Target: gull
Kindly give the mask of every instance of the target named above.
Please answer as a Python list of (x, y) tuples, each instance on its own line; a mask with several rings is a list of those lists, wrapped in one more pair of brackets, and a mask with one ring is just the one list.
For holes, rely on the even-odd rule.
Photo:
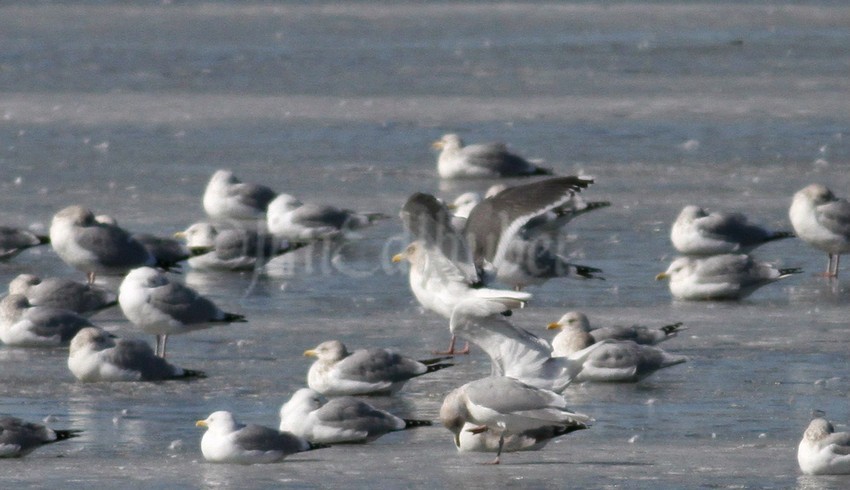
[(803, 272), (798, 268), (777, 268), (765, 262), (758, 262), (748, 255), (742, 254), (724, 254), (703, 258), (681, 257), (674, 260), (666, 271), (657, 275), (656, 280), (669, 279), (670, 291), (675, 298), (689, 300), (738, 300), (748, 296), (761, 287), (794, 274)]
[(446, 134), (432, 144), (433, 149), (440, 150), (437, 164), (439, 176), (444, 179), (467, 178), (482, 178), (524, 176), (552, 174), (552, 170), (540, 167), (524, 158), (509, 151), (505, 143), (486, 143), (465, 145), (459, 136), (455, 134)]
[(198, 420), (195, 425), (207, 429), (201, 440), (201, 451), (206, 461), (214, 463), (228, 463), (245, 465), (275, 463), (292, 454), (328, 447), (324, 445), (310, 443), (305, 439), (286, 432), (281, 432), (272, 428), (253, 424), (246, 425), (237, 423), (232, 413), (225, 411), (216, 411), (203, 420)]
[(465, 421), (455, 441), (458, 452), (497, 452), (501, 443), (502, 447), (501, 452), (534, 451), (543, 449), (553, 439), (572, 432), (588, 428), (588, 426), (580, 423), (564, 425), (542, 425), (538, 427), (515, 433), (505, 434), (489, 429), (484, 430), (473, 424)]
[(505, 309), (500, 303), (481, 299), (469, 299), (459, 303), (455, 308), (450, 321), (450, 329), (452, 333), (479, 346), (491, 358), (491, 375), (511, 377), (533, 386), (559, 393), (563, 392), (569, 384), (579, 376), (586, 361), (593, 351), (603, 346), (607, 342), (601, 342), (566, 357), (559, 357), (553, 353), (552, 347), (549, 343), (524, 329), (515, 326), (508, 321), (504, 315)]
[(88, 327), (80, 330), (71, 342), (67, 364), (70, 371), (79, 381), (86, 382), (158, 381), (165, 380), (201, 378), (206, 376), (203, 372), (181, 368), (168, 363), (165, 359), (158, 357), (145, 341), (137, 339), (122, 339), (97, 327)]
[(629, 340), (644, 345), (654, 345), (675, 337), (681, 331), (687, 329), (679, 322), (654, 329), (639, 325), (627, 326), (611, 326), (596, 328), (591, 328), (589, 320), (585, 314), (573, 310), (563, 315), (557, 322), (553, 322), (548, 325), (548, 329), (565, 328), (573, 325), (577, 325), (591, 336), (594, 342), (605, 340)]
[(555, 392), (538, 388), (509, 377), (493, 376), (468, 383), (448, 393), (440, 409), (440, 419), (444, 426), (453, 433), (456, 446), (460, 451), (471, 446), (490, 451), (488, 443), (463, 442), (476, 437), (493, 438), (497, 434), (496, 459), (491, 463), (499, 464), (502, 451), (541, 448), (549, 438), (528, 434), (564, 434), (588, 427), (592, 420), (589, 416), (573, 412), (567, 408), (565, 398)]
[(171, 281), (165, 274), (149, 267), (142, 267), (129, 272), (119, 287), (119, 304), (124, 315), (134, 324), (147, 333), (156, 335), (156, 354), (161, 357), (165, 357), (166, 344), (168, 335), (186, 333), (219, 325), (246, 321), (243, 315), (225, 312), (218, 307), (210, 300), (200, 295), (194, 290), (180, 283)]
[(550, 324), (549, 329), (562, 329), (552, 341), (554, 356), (568, 356), (594, 345), (600, 345), (583, 362), (581, 370), (575, 378), (576, 382), (596, 381), (603, 382), (637, 382), (664, 368), (670, 367), (687, 361), (687, 357), (670, 354), (657, 347), (639, 344), (631, 340), (607, 340), (604, 344), (596, 343), (590, 332), (589, 323), (567, 322), (565, 326), (558, 323)]
[(49, 237), (36, 234), (27, 230), (18, 228), (4, 226), (0, 226), (0, 261), (9, 260), (25, 250), (36, 246), (45, 245), (50, 243)]
[(342, 443), (361, 443), (370, 442), (390, 432), (431, 425), (428, 420), (403, 419), (353, 397), (336, 397), (328, 400), (316, 391), (309, 388), (303, 388), (296, 391), (289, 400), (280, 409), (280, 431), (290, 433), (308, 440), (313, 443), (335, 444)]
[(321, 343), (317, 347), (305, 351), (303, 355), (317, 358), (308, 371), (307, 380), (310, 388), (324, 395), (330, 396), (345, 395), (381, 395), (392, 394), (400, 390), (407, 381), (413, 378), (454, 365), (444, 362), (442, 358), (424, 360), (418, 361), (404, 356), (392, 350), (380, 348), (360, 349), (350, 353), (344, 344), (336, 339)]
[(0, 416), (0, 458), (13, 458), (22, 457), (45, 445), (58, 442), (79, 436), (82, 432), (78, 430), (65, 430), (51, 429), (44, 425), (25, 421), (16, 417), (6, 416)]
[(294, 242), (309, 242), (342, 236), (347, 232), (367, 227), (379, 220), (388, 218), (383, 213), (365, 213), (323, 205), (304, 203), (289, 194), (280, 194), (268, 205), (267, 222), (267, 229), (276, 237)]
[(850, 432), (836, 432), (832, 424), (823, 417), (817, 417), (812, 420), (805, 431), (798, 447), (797, 460), (802, 473), (810, 475), (850, 474)]
[(84, 316), (88, 316), (118, 304), (117, 295), (97, 286), (78, 282), (67, 278), (51, 277), (42, 279), (35, 275), (24, 273), (17, 276), (10, 282), (8, 288), (9, 294), (19, 294), (25, 296), (32, 306), (45, 306), (70, 310)]
[(187, 240), (186, 244), (193, 255), (188, 261), (191, 268), (199, 270), (228, 270), (233, 271), (254, 270), (262, 266), (269, 260), (299, 248), (299, 245), (291, 245), (287, 242), (279, 240), (268, 234), (259, 233), (255, 230), (237, 229), (219, 229), (210, 223), (201, 222), (193, 224), (183, 231), (175, 233), (175, 237)]
[(743, 214), (737, 213), (716, 212), (708, 213), (702, 208), (694, 205), (688, 205), (683, 208), (671, 228), (671, 240), (678, 253), (689, 256), (707, 256), (730, 253), (748, 253), (757, 247), (766, 243), (796, 236), (791, 231), (771, 231), (749, 222)]
[(277, 195), (275, 191), (263, 185), (242, 182), (229, 170), (219, 169), (212, 175), (203, 195), (203, 207), (205, 211), (213, 220), (222, 221), (234, 220), (239, 221), (249, 221), (263, 218), (269, 204)]
[[(459, 301), (473, 297), (486, 298), (514, 308), (521, 307), (533, 297), (530, 293), (485, 287), (489, 278), (483, 269), (476, 266), (466, 241), (451, 225), (448, 210), (432, 195), (417, 192), (411, 196), (402, 208), (401, 216), (408, 231), (417, 238), (402, 252), (391, 258), (394, 263), (406, 260), (410, 263), (409, 278), (410, 287), (418, 302), (426, 309), (434, 312), (447, 319), (451, 318), (452, 312)], [(447, 354), (469, 352), (466, 348), (458, 352), (454, 350), (455, 340), (453, 335)]]
[(563, 226), (575, 217), (585, 212), (607, 206), (608, 202), (588, 203), (578, 196), (579, 191), (594, 182), (592, 178), (570, 176), (551, 178), (506, 189), (480, 202), (469, 214), (463, 232), (470, 246), (476, 267), (485, 268), (489, 265), (496, 270), (495, 277), (498, 281), (519, 289), (531, 284), (540, 284), (552, 278), (574, 276), (593, 279), (600, 269), (572, 264), (558, 253), (563, 243), (557, 236)]
[(31, 306), (26, 297), (19, 294), (11, 294), (0, 300), (0, 341), (7, 345), (22, 347), (55, 347), (67, 345), (78, 331), (92, 325), (88, 319), (70, 310), (45, 306)]
[[(131, 233), (132, 238), (142, 244), (149, 254), (154, 257), (157, 264), (168, 264), (168, 269), (175, 270), (181, 269), (179, 263), (186, 260), (190, 257), (189, 251), (182, 243), (175, 239), (156, 235), (148, 233)], [(98, 215), (94, 217), (97, 222), (113, 226), (118, 226), (117, 220), (109, 215)]]
[(825, 275), (829, 277), (838, 277), (840, 255), (850, 252), (850, 202), (844, 199), (838, 198), (825, 186), (818, 184), (812, 184), (795, 193), (789, 212), (790, 220), (795, 231), (800, 238), (811, 246), (828, 253), (829, 261)]
[(61, 210), (54, 215), (50, 229), (51, 245), (64, 262), (77, 269), (87, 273), (89, 283), (93, 283), (96, 274), (115, 275), (123, 275), (131, 269), (142, 266), (158, 266), (166, 269), (174, 265), (167, 263), (158, 263), (156, 258), (147, 250), (143, 244), (131, 236), (129, 232), (116, 225), (97, 221), (92, 211), (81, 206), (73, 205)]

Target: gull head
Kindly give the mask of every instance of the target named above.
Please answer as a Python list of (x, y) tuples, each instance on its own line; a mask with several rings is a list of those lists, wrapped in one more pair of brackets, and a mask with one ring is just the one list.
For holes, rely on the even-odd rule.
[(241, 182), (230, 170), (218, 169), (211, 177), (209, 183), (211, 185), (215, 184), (218, 185), (229, 185), (241, 183)]
[(167, 276), (155, 269), (150, 267), (142, 267), (131, 270), (123, 280), (119, 289), (124, 289), (127, 287), (137, 286), (147, 288), (157, 287), (165, 285), (169, 283)]
[(433, 148), (439, 150), (458, 150), (463, 146), (463, 142), (461, 138), (456, 134), (445, 134), (438, 140), (431, 144)]
[(466, 405), (465, 393), (463, 391), (463, 387), (454, 390), (446, 396), (440, 409), (440, 420), (444, 427), (451, 431), (454, 435), (454, 440), (457, 447), (460, 447), (460, 434), (469, 416)]
[(227, 433), (233, 432), (239, 428), (232, 413), (227, 411), (216, 411), (211, 414), (205, 419), (196, 421), (196, 427), (203, 427), (212, 432)]
[(331, 341), (326, 341), (311, 349), (304, 351), (303, 355), (309, 357), (315, 357), (319, 359), (319, 361), (334, 362), (341, 360), (349, 355), (345, 345), (341, 342), (337, 340), (329, 340)]
[(3, 322), (12, 323), (16, 322), (23, 314), (26, 309), (32, 306), (24, 295), (20, 294), (9, 294), (0, 301), (0, 318), (2, 318)]
[(292, 417), (297, 414), (304, 415), (320, 408), (327, 401), (325, 397), (310, 388), (301, 388), (295, 392), (289, 400), (281, 406), (279, 414), (282, 421)]
[(80, 205), (73, 205), (65, 208), (56, 213), (53, 217), (51, 227), (58, 225), (85, 226), (92, 226), (98, 224), (92, 211)]
[(552, 330), (566, 328), (574, 328), (588, 333), (591, 330), (589, 321), (586, 315), (580, 312), (574, 311), (570, 311), (565, 314), (556, 322), (548, 323), (547, 329)]
[(821, 440), (835, 432), (834, 426), (824, 418), (819, 417), (812, 420), (804, 433), (804, 438), (812, 442), (816, 442)]
[(29, 289), (33, 286), (35, 286), (41, 283), (41, 279), (37, 276), (32, 274), (23, 273), (14, 278), (9, 284), (8, 289), (9, 294), (26, 294)]
[(69, 349), (70, 356), (76, 353), (84, 350), (95, 351), (101, 351), (108, 348), (114, 347), (116, 344), (115, 340), (116, 336), (98, 327), (85, 327), (78, 332), (71, 341)]
[(682, 272), (687, 270), (691, 268), (693, 263), (689, 258), (685, 257), (680, 257), (675, 260), (671, 263), (666, 271), (658, 274), (655, 277), (656, 280), (670, 279)]
[(216, 237), (218, 233), (217, 229), (212, 224), (205, 222), (199, 222), (193, 224), (183, 231), (175, 233), (174, 237), (185, 240), (188, 248), (209, 248), (214, 247)]
[(391, 259), (393, 263), (397, 263), (406, 260), (412, 264), (416, 264), (419, 260), (423, 252), (421, 244), (418, 242), (413, 242), (406, 247), (404, 251), (395, 255)]
[(836, 200), (834, 194), (825, 186), (821, 184), (811, 184), (796, 193), (794, 197), (794, 201), (801, 200), (805, 200), (810, 202), (815, 206)]
[(690, 223), (699, 218), (709, 216), (704, 209), (698, 206), (694, 205), (686, 205), (681, 211), (677, 218), (676, 222)]

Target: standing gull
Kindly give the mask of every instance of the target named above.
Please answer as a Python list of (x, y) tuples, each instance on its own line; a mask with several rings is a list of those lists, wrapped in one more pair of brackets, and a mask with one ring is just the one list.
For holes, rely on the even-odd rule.
[(419, 361), (403, 356), (392, 350), (380, 348), (360, 349), (350, 353), (344, 344), (336, 339), (322, 343), (313, 349), (306, 350), (303, 355), (317, 358), (308, 371), (307, 381), (310, 388), (324, 395), (330, 396), (343, 395), (381, 395), (392, 394), (400, 390), (407, 381), (413, 378), (448, 367), (454, 364), (442, 362), (440, 358)]
[(122, 275), (131, 269), (142, 266), (157, 266), (168, 268), (174, 264), (158, 263), (142, 243), (132, 237), (130, 233), (116, 225), (98, 222), (91, 211), (81, 206), (74, 205), (65, 208), (54, 215), (50, 229), (51, 244), (56, 252), (63, 261), (75, 268), (87, 273), (89, 283), (93, 283), (96, 274), (115, 275)]
[(756, 261), (748, 255), (740, 254), (725, 254), (702, 258), (680, 257), (673, 261), (666, 271), (657, 275), (656, 280), (669, 279), (670, 291), (675, 298), (689, 300), (736, 300), (744, 298), (753, 293), (756, 289), (794, 274), (802, 272), (800, 268), (776, 268), (768, 263)]
[(124, 279), (119, 289), (119, 304), (125, 316), (134, 324), (147, 333), (156, 335), (156, 354), (161, 357), (165, 357), (167, 337), (172, 334), (182, 334), (219, 325), (246, 321), (244, 316), (223, 311), (210, 300), (200, 295), (194, 290), (180, 283), (171, 281), (165, 274), (148, 267), (131, 270)]
[(363, 443), (372, 441), (390, 432), (431, 425), (431, 421), (408, 419), (403, 419), (353, 397), (336, 397), (329, 400), (314, 390), (306, 387), (295, 392), (291, 398), (280, 409), (280, 431), (285, 431), (306, 439), (313, 443), (337, 444), (342, 443)]
[(713, 212), (709, 214), (703, 208), (693, 205), (688, 205), (683, 208), (671, 228), (671, 240), (677, 251), (684, 255), (693, 256), (707, 256), (730, 253), (746, 253), (763, 244), (782, 239), (794, 237), (794, 233), (789, 231), (771, 231), (749, 222), (743, 214), (737, 213)]
[[(496, 376), (482, 379), (468, 383), (450, 392), (445, 398), (440, 411), (440, 419), (444, 426), (453, 433), (456, 447), (462, 450), (465, 437), (492, 437), (498, 434), (497, 454), (493, 464), (499, 464), (501, 452), (507, 450), (529, 449), (533, 446), (524, 446), (518, 442), (506, 443), (534, 432), (559, 432), (563, 434), (588, 427), (593, 420), (586, 415), (570, 411), (567, 407), (565, 398), (551, 391), (534, 387), (509, 377)], [(537, 444), (544, 443), (545, 439), (540, 438)], [(467, 446), (475, 443), (466, 442)]]
[(520, 156), (510, 152), (504, 143), (486, 143), (465, 145), (459, 136), (455, 134), (447, 134), (432, 144), (434, 149), (440, 150), (437, 164), (439, 176), (444, 179), (465, 178), (482, 178), (524, 176), (553, 174), (551, 169), (542, 168)]
[(13, 458), (22, 457), (45, 445), (80, 436), (81, 430), (65, 430), (51, 429), (43, 425), (24, 421), (18, 418), (9, 416), (0, 416), (0, 458)]
[(313, 444), (302, 438), (286, 432), (282, 432), (268, 427), (252, 424), (246, 425), (238, 423), (229, 411), (215, 411), (204, 420), (198, 420), (195, 426), (207, 428), (201, 440), (201, 450), (206, 461), (214, 463), (251, 464), (277, 463), (292, 454), (328, 447), (324, 445)]
[(0, 341), (7, 345), (22, 347), (55, 347), (67, 345), (78, 331), (93, 324), (86, 318), (70, 310), (45, 306), (31, 306), (26, 297), (19, 294), (11, 294), (0, 300)]
[(199, 378), (206, 376), (202, 372), (180, 368), (169, 363), (164, 359), (157, 356), (145, 341), (137, 339), (121, 339), (97, 327), (88, 327), (79, 331), (71, 342), (67, 364), (69, 369), (76, 378), (83, 382), (159, 381), (163, 380)]
[(812, 184), (795, 193), (789, 212), (790, 220), (795, 231), (800, 238), (811, 246), (828, 253), (829, 260), (825, 275), (829, 277), (838, 277), (840, 255), (850, 252), (850, 202), (844, 199), (838, 198), (825, 186), (818, 184)]
[(49, 237), (36, 234), (27, 230), (12, 227), (0, 226), (0, 261), (11, 259), (26, 249), (51, 243)]
[(477, 345), (488, 355), (491, 361), (491, 376), (507, 376), (536, 387), (560, 393), (564, 391), (568, 385), (580, 375), (586, 360), (595, 350), (603, 346), (605, 341), (565, 357), (556, 357), (549, 343), (524, 329), (514, 326), (503, 316), (504, 308), (500, 303), (479, 299), (469, 299), (458, 304), (453, 313), (450, 322), (450, 329), (452, 333)]
[(812, 420), (805, 431), (798, 447), (797, 460), (802, 473), (810, 475), (850, 474), (850, 432), (836, 432), (832, 424), (824, 418), (819, 417)]
[(43, 278), (27, 273), (16, 276), (8, 285), (9, 294), (19, 294), (24, 295), (32, 306), (46, 306), (70, 310), (82, 315), (87, 316), (118, 304), (117, 295), (97, 286), (78, 282), (70, 279), (55, 277)]
[(270, 188), (263, 185), (242, 182), (229, 170), (217, 170), (212, 176), (206, 187), (203, 197), (203, 207), (205, 211), (213, 220), (220, 221), (234, 220), (239, 221), (248, 221), (262, 219), (270, 202), (275, 198), (276, 192)]
[(377, 221), (388, 217), (381, 213), (365, 213), (323, 205), (304, 203), (290, 195), (280, 194), (268, 205), (267, 224), (268, 230), (276, 237), (294, 242), (309, 242), (342, 236), (347, 232), (367, 227)]
[(590, 333), (589, 323), (569, 322), (563, 326), (558, 323), (550, 324), (549, 329), (563, 329), (552, 341), (554, 356), (570, 356), (593, 345), (600, 345), (584, 360), (581, 370), (575, 379), (578, 382), (592, 381), (611, 382), (636, 382), (649, 376), (658, 370), (686, 362), (687, 357), (670, 354), (657, 347), (639, 344), (631, 340), (608, 340), (602, 345), (596, 343)]
[(653, 329), (641, 325), (621, 326), (616, 325), (596, 328), (592, 328), (586, 314), (574, 311), (570, 311), (563, 315), (559, 320), (548, 325), (548, 329), (565, 328), (576, 325), (589, 334), (595, 343), (602, 340), (628, 340), (645, 345), (654, 345), (674, 337), (681, 331), (685, 329), (680, 322)]
[(294, 250), (300, 247), (277, 239), (271, 235), (262, 233), (255, 230), (237, 229), (219, 229), (210, 223), (201, 222), (190, 225), (185, 231), (177, 232), (174, 236), (186, 240), (186, 244), (192, 253), (192, 257), (188, 261), (191, 268), (198, 270), (224, 270), (237, 271), (254, 270), (261, 267), (268, 261), (278, 256)]

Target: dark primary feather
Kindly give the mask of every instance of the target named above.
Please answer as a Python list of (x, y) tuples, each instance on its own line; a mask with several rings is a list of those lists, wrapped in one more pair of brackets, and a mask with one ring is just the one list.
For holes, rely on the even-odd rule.
[(261, 209), (267, 209), (268, 205), (278, 194), (270, 188), (262, 185), (256, 184), (240, 182), (228, 188), (228, 195), (237, 197), (245, 204), (251, 207)]

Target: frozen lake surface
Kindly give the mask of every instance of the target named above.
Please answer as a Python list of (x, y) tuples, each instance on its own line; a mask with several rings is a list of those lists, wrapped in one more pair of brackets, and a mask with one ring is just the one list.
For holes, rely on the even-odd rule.
[[(77, 384), (65, 365), (68, 351), (0, 348), (0, 412), (85, 432), (83, 436), (0, 464), (2, 485), (54, 488), (149, 487), (188, 488), (359, 487), (848, 488), (850, 477), (803, 477), (796, 464), (796, 447), (813, 409), (822, 410), (843, 430), (849, 422), (850, 264), (836, 283), (814, 276), (826, 267), (826, 256), (793, 239), (766, 245), (756, 257), (807, 272), (764, 288), (743, 302), (691, 303), (672, 300), (666, 285), (652, 280), (674, 257), (668, 226), (686, 203), (744, 213), (763, 225), (786, 230), (792, 193), (814, 181), (826, 184), (842, 197), (850, 194), (850, 8), (842, 1), (798, 2), (379, 2), (141, 2), (133, 7), (114, 1), (4, 3), (0, 13), (0, 224), (46, 229), (54, 212), (74, 202), (111, 215), (130, 230), (169, 235), (203, 218), (201, 195), (209, 177), (218, 167), (310, 201), (396, 215), (407, 196), (419, 190), (450, 198), (466, 190), (484, 190), (493, 181), (439, 182), (430, 142), (452, 131), (472, 142), (499, 140), (565, 174), (590, 174), (597, 179), (585, 197), (614, 203), (570, 224), (575, 261), (604, 269), (606, 281), (553, 281), (533, 289), (534, 304), (512, 316), (512, 322), (546, 337), (545, 325), (570, 309), (582, 310), (594, 323), (662, 325), (682, 320), (689, 329), (663, 346), (691, 360), (636, 384), (574, 386), (566, 394), (574, 409), (596, 417), (594, 428), (564, 437), (538, 452), (506, 454), (498, 467), (479, 465), (492, 455), (458, 454), (436, 415), (446, 392), (489, 373), (489, 362), (480, 351), (456, 359), (456, 366), (413, 381), (399, 395), (369, 401), (406, 417), (434, 419), (436, 426), (386, 436), (369, 445), (339, 447), (293, 456), (280, 465), (245, 467), (204, 463), (195, 421), (218, 409), (232, 410), (242, 422), (276, 426), (278, 408), (307, 380), (305, 350), (333, 337), (353, 348), (383, 345), (423, 359), (449, 340), (447, 321), (420, 310), (407, 285), (406, 269), (388, 262), (406, 244), (399, 219), (381, 222), (325, 261), (321, 254), (274, 261), (263, 274), (185, 272), (184, 281), (251, 322), (171, 338), (168, 351), (172, 363), (208, 372), (208, 379), (190, 383)], [(44, 247), (0, 264), (0, 286), (22, 272), (83, 278)], [(142, 337), (116, 308), (93, 317), (95, 322), (125, 337)]]

